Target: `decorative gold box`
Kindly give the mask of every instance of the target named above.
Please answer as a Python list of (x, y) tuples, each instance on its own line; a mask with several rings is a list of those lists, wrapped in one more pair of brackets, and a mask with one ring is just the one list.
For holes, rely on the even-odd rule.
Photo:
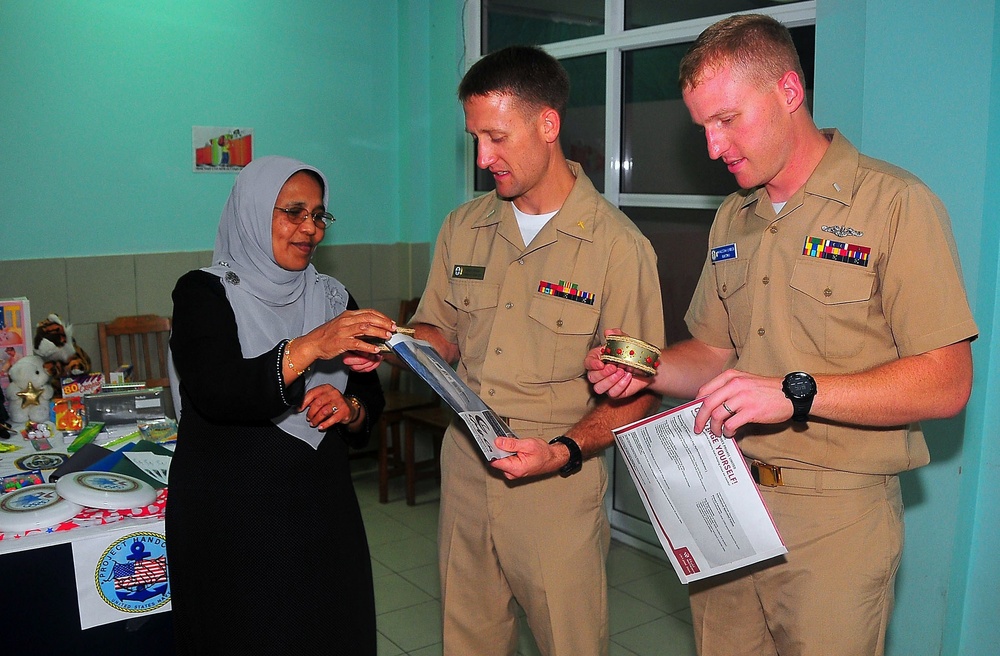
[(639, 339), (627, 336), (609, 336), (600, 356), (603, 362), (610, 362), (634, 369), (646, 375), (654, 375), (659, 364), (660, 349)]

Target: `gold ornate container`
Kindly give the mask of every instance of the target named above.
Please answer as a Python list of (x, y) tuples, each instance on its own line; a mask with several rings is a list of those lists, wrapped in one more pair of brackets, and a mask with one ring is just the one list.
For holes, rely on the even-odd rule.
[(603, 362), (610, 362), (634, 369), (646, 375), (654, 375), (659, 364), (660, 349), (639, 339), (627, 336), (609, 336), (600, 356)]

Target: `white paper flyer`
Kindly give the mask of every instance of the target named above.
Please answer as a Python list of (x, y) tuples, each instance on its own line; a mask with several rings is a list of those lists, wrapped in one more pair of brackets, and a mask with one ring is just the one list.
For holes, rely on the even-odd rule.
[(659, 539), (681, 582), (686, 583), (743, 567), (787, 552), (735, 440), (714, 435), (707, 429), (701, 434), (694, 433), (694, 421), (703, 401), (699, 399), (673, 409), (646, 418), (614, 430), (616, 441)]

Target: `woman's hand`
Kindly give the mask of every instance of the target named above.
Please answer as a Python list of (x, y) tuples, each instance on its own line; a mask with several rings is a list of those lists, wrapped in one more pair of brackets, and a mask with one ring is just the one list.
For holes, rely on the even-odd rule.
[(361, 339), (366, 337), (378, 340), (385, 340), (391, 337), (396, 326), (394, 321), (380, 312), (370, 309), (352, 311), (345, 311), (333, 319), (319, 326), (303, 336), (295, 339), (292, 347), (292, 360), (298, 369), (302, 370), (317, 360), (330, 360), (350, 351), (373, 355), (379, 352), (378, 345)]
[(336, 424), (345, 424), (349, 425), (358, 421), (361, 417), (362, 412), (355, 405), (348, 401), (340, 391), (327, 383), (307, 390), (299, 410), (307, 412), (306, 418), (310, 425), (321, 430), (326, 430)]

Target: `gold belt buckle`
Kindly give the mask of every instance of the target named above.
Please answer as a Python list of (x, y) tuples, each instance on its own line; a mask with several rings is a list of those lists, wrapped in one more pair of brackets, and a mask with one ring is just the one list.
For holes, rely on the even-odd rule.
[(783, 485), (781, 477), (781, 468), (777, 466), (764, 463), (754, 459), (751, 470), (757, 483), (760, 485), (768, 487), (775, 487)]

